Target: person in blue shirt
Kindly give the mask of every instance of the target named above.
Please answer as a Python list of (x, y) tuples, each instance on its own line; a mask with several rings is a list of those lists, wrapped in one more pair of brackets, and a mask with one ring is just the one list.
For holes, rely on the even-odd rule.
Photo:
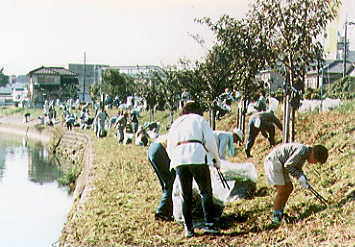
[(222, 131), (214, 131), (214, 135), (216, 139), (218, 150), (219, 155), (220, 159), (225, 159), (226, 154), (231, 157), (235, 156), (236, 153), (236, 149), (234, 144), (241, 143), (243, 142), (244, 136), (241, 130), (237, 128), (234, 128), (232, 132)]

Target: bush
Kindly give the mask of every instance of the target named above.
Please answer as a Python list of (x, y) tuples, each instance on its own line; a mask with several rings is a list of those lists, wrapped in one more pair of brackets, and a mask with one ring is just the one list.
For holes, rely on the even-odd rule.
[(355, 98), (355, 77), (352, 77), (348, 76), (340, 79), (331, 84), (330, 84), (325, 87), (325, 91), (327, 92), (328, 97), (332, 98), (349, 99)]

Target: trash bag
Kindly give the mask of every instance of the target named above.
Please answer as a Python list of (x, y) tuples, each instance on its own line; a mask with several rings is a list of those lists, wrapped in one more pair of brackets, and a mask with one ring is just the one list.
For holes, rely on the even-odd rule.
[(213, 193), (215, 197), (223, 202), (229, 202), (251, 197), (256, 190), (257, 171), (253, 163), (233, 163), (225, 160), (221, 160), (221, 171), (228, 183), (230, 189), (224, 187), (217, 173), (216, 169), (211, 170), (212, 185)]
[[(180, 183), (178, 179), (175, 179), (172, 196), (173, 202), (173, 214), (175, 221), (179, 222), (183, 222), (182, 203), (183, 202), (182, 195), (181, 187)], [(195, 223), (198, 222), (203, 221), (204, 217), (201, 198), (199, 192), (198, 186), (194, 180), (193, 182), (192, 197), (192, 215), (194, 223), (194, 224), (198, 225), (200, 223)], [(224, 203), (220, 200), (217, 198), (213, 196), (214, 216), (212, 216), (216, 219), (219, 219), (223, 212), (224, 207)]]

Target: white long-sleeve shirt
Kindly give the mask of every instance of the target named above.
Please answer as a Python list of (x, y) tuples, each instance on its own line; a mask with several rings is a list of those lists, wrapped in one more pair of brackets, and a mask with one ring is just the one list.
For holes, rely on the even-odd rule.
[[(217, 146), (213, 131), (206, 120), (202, 116), (195, 114), (187, 114), (181, 116), (174, 121), (169, 131), (167, 141), (167, 150), (171, 160), (170, 169), (183, 165), (193, 165), (204, 164), (209, 165), (213, 164), (212, 159), (215, 159), (218, 164), (220, 161)], [(202, 144), (197, 142), (188, 142), (193, 140), (202, 142)], [(182, 142), (185, 143), (178, 144)]]

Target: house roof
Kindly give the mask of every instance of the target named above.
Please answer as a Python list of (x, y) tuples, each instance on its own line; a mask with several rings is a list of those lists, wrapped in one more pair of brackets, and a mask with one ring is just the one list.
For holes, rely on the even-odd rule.
[[(323, 69), (324, 73), (333, 74), (342, 74), (343, 72), (344, 67), (343, 62), (345, 61), (341, 60), (334, 60), (330, 62), (328, 61), (326, 61), (325, 65), (322, 69), (321, 67), (320, 73), (321, 73)], [(346, 74), (347, 74), (351, 73), (354, 69), (354, 65), (352, 62), (348, 61), (346, 61)], [(313, 71), (310, 71), (306, 74), (317, 74), (317, 71), (315, 70), (311, 70)]]
[(42, 67), (36, 69), (29, 72), (28, 75), (31, 76), (35, 74), (38, 75), (51, 75), (68, 76), (77, 76), (78, 74), (62, 67), (46, 67), (42, 66)]

